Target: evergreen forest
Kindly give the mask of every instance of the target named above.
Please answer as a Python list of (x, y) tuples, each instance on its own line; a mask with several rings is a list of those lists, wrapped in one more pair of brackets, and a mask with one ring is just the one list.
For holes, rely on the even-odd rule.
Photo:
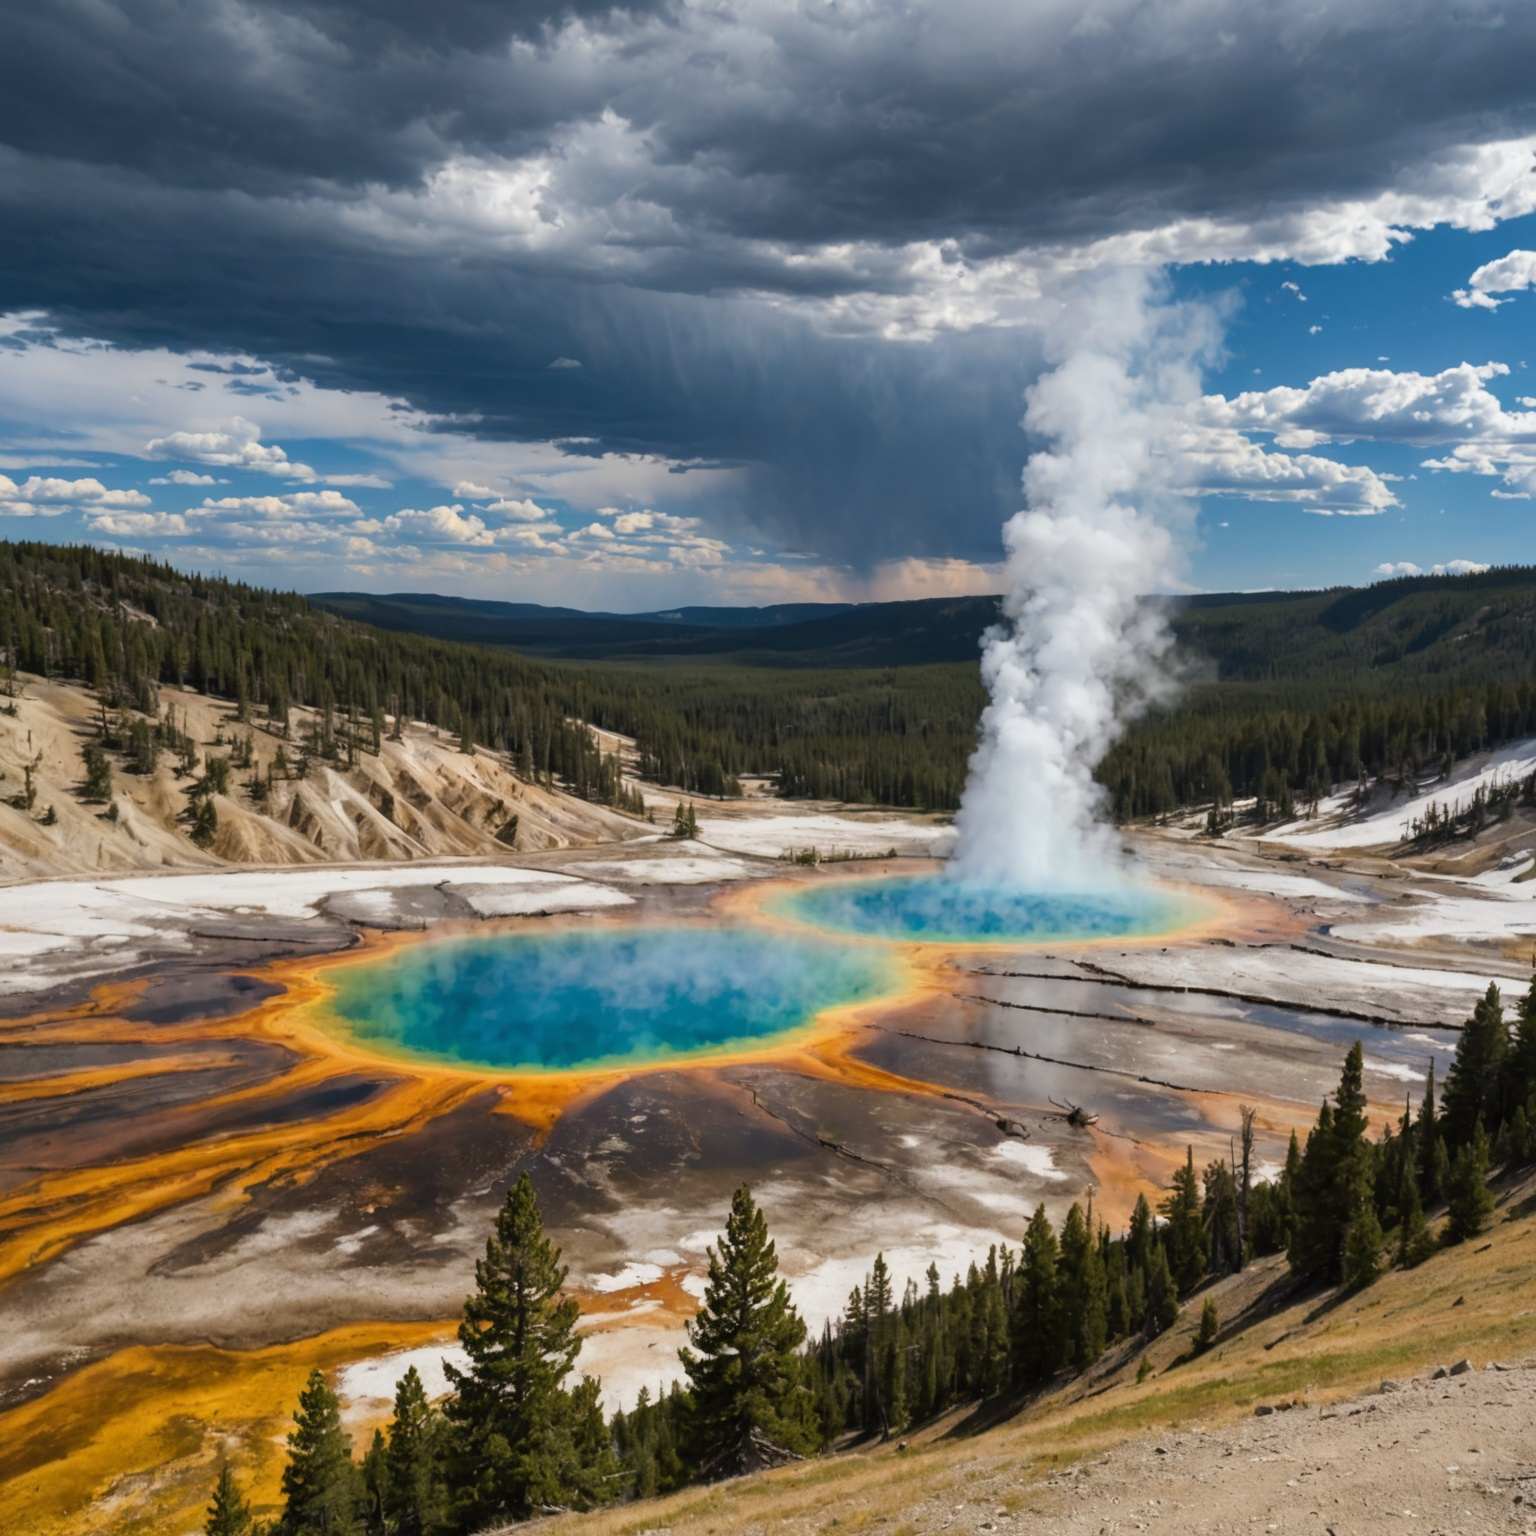
[[(953, 651), (953, 639), (918, 649), (912, 665), (836, 665), (849, 646), (795, 651), (793, 666), (772, 664), (778, 654), (570, 661), (361, 623), (297, 596), (179, 572), (162, 563), (87, 547), (0, 542), (0, 648), (16, 670), (88, 684), (110, 705), (156, 720), (160, 685), (194, 687), (280, 722), (298, 704), (347, 721), (365, 738), (387, 718), (418, 719), (505, 754), (521, 772), (586, 797), (620, 803), (618, 774), (578, 721), (637, 738), (642, 776), (704, 797), (731, 794), (744, 774), (773, 775), (780, 795), (946, 811), (957, 806), (983, 700), (976, 662), (919, 658)], [(1536, 571), (1520, 567), (1463, 577), (1397, 579), (1362, 590), (1194, 599), (1171, 614), (1185, 690), (1134, 723), (1099, 768), (1108, 807), (1120, 821), (1209, 804), (1213, 831), (1228, 825), (1234, 800), (1257, 822), (1286, 816), (1337, 787), (1431, 783), (1467, 754), (1536, 732)], [(902, 604), (880, 604), (817, 621), (886, 637)], [(946, 606), (973, 654), (987, 599)], [(1515, 785), (1493, 815), (1532, 799), (1536, 785)]]

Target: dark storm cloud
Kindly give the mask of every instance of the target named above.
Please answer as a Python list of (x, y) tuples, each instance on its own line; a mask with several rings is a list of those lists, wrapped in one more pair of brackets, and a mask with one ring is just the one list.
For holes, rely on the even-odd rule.
[[(1346, 7), (1226, 0), (779, 6), (747, 0), (733, 8), (275, 0), (54, 2), (15, 10), (0, 57), (0, 308), (46, 308), (77, 330), (123, 342), (250, 351), (333, 385), (380, 390), (488, 434), (753, 466), (733, 515), (797, 543), (848, 556), (993, 551), (997, 521), (1016, 501), (1019, 397), (1034, 360), (1019, 334), (986, 328), (914, 342), (882, 340), (880, 302), (922, 297), (925, 283), (899, 249), (911, 240), (953, 241), (951, 253), (1047, 263), (1094, 240), (1213, 218), (1233, 225), (1232, 246), (1342, 258), (1307, 222), (1321, 206), (1399, 188), (1455, 204), (1451, 152), (1532, 129), (1536, 5), (1363, 0)], [(513, 191), (517, 217), (496, 224), (494, 176), (541, 155), (539, 192)], [(833, 316), (852, 335), (830, 336), (818, 301), (876, 300), (873, 317)], [(470, 167), (460, 204), (433, 179), (445, 167)], [(1165, 255), (1199, 257), (1198, 239), (1175, 233)]]

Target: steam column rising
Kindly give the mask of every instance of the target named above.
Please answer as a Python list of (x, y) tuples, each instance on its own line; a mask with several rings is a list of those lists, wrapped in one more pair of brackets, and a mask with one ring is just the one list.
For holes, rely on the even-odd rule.
[(1174, 587), (1180, 565), (1180, 537), (1193, 518), (1181, 448), (1199, 388), (1198, 361), (1215, 343), (1214, 315), (1208, 307), (1167, 303), (1160, 274), (1136, 270), (1097, 274), (1075, 286), (1046, 334), (1047, 353), (1057, 364), (1028, 390), (1024, 427), (1048, 443), (1028, 459), (1023, 476), (1027, 504), (1002, 529), (1007, 558), (1002, 621), (983, 637), (982, 675), (989, 696), (959, 813), (950, 876), (973, 884), (1085, 891), (1122, 885), (1127, 875), (1094, 772), (1130, 717), (1174, 689), (1167, 665), (1171, 639), (1162, 611), (1145, 597)]

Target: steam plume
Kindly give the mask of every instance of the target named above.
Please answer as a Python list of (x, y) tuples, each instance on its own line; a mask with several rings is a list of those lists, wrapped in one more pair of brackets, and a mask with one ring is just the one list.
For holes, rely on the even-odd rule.
[(1125, 873), (1094, 771), (1131, 716), (1172, 689), (1167, 663), (1171, 638), (1163, 615), (1145, 594), (1169, 590), (1179, 575), (1179, 537), (1192, 517), (1178, 445), (1199, 391), (1198, 362), (1214, 343), (1213, 315), (1207, 308), (1169, 304), (1160, 274), (1121, 270), (1084, 279), (1067, 298), (1047, 330), (1046, 349), (1055, 366), (1028, 391), (1024, 426), (1049, 444), (1029, 457), (1023, 476), (1027, 503), (1003, 528), (1007, 556), (1003, 619), (983, 641), (982, 675), (989, 695), (958, 818), (951, 874), (968, 882), (1091, 890), (1119, 884)]

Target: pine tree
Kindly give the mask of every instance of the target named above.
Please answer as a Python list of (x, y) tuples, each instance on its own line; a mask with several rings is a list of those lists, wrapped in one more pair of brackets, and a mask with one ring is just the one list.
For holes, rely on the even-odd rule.
[(392, 1536), (429, 1536), (443, 1527), (446, 1500), (442, 1479), (443, 1423), (429, 1402), (420, 1376), (413, 1364), (397, 1384), (393, 1418), (389, 1427), (386, 1456), (385, 1512)]
[(1014, 1383), (1026, 1386), (1040, 1385), (1051, 1377), (1062, 1362), (1063, 1348), (1058, 1242), (1042, 1202), (1036, 1209), (1025, 1231), (1022, 1260), (1014, 1277), (1011, 1362)]
[(1132, 1317), (1125, 1256), (1125, 1243), (1116, 1243), (1110, 1250), (1109, 1260), (1105, 1266), (1106, 1280), (1106, 1330), (1108, 1338), (1115, 1339), (1126, 1337), (1135, 1327)]
[(1442, 1127), (1448, 1150), (1454, 1153), (1471, 1141), (1475, 1125), (1481, 1120), (1485, 1129), (1497, 1134), (1504, 1064), (1510, 1044), (1498, 986), (1491, 982), (1462, 1030), (1443, 1094)]
[(887, 1404), (887, 1433), (895, 1433), (906, 1427), (910, 1419), (909, 1375), (908, 1363), (909, 1341), (902, 1315), (898, 1310), (889, 1329), (884, 1368)]
[(1396, 1261), (1402, 1268), (1413, 1268), (1427, 1257), (1433, 1246), (1419, 1194), (1417, 1176), (1413, 1163), (1409, 1161), (1402, 1184), (1399, 1203), (1399, 1220), (1396, 1249)]
[(1533, 1140), (1530, 1120), (1523, 1105), (1516, 1105), (1504, 1125), (1504, 1162), (1510, 1166), (1518, 1166), (1532, 1160), (1532, 1146)]
[(1489, 1146), (1487, 1136), (1480, 1120), (1474, 1123), (1471, 1139), (1456, 1152), (1447, 1193), (1449, 1218), (1446, 1235), (1448, 1242), (1457, 1243), (1479, 1235), (1492, 1223), (1495, 1202), (1488, 1187), (1489, 1163)]
[(510, 1191), (476, 1271), (476, 1290), (466, 1301), (458, 1339), (468, 1358), (467, 1369), (446, 1366), (455, 1393), (445, 1409), (450, 1426), (449, 1462), (457, 1519), (466, 1526), (527, 1517), (540, 1508), (563, 1506), (572, 1495), (574, 1471), (568, 1395), (563, 1388), (579, 1346), (575, 1334), (578, 1304), (561, 1293), (567, 1273), (557, 1247), (546, 1238), (532, 1184), (525, 1172)]
[(1373, 1150), (1368, 1139), (1368, 1107), (1363, 1085), (1363, 1047), (1357, 1042), (1347, 1054), (1335, 1098), (1333, 1129), (1334, 1144), (1334, 1186), (1331, 1197), (1331, 1217), (1334, 1227), (1332, 1277), (1345, 1278), (1345, 1247), (1348, 1234), (1366, 1207), (1371, 1207), (1370, 1220), (1378, 1250), (1382, 1239), (1372, 1203), (1374, 1184)]
[(1170, 1191), (1160, 1207), (1167, 1223), (1164, 1232), (1169, 1264), (1180, 1294), (1187, 1294), (1199, 1283), (1206, 1270), (1206, 1249), (1200, 1189), (1193, 1162), (1193, 1150), (1188, 1147), (1185, 1165), (1175, 1172)]
[(1156, 1243), (1147, 1269), (1146, 1332), (1153, 1337), (1167, 1330), (1176, 1321), (1179, 1309), (1178, 1292), (1163, 1243)]
[(1361, 1202), (1354, 1219), (1347, 1229), (1343, 1259), (1343, 1279), (1350, 1288), (1359, 1289), (1374, 1283), (1380, 1274), (1383, 1234), (1372, 1200), (1367, 1196)]
[(861, 1360), (863, 1376), (863, 1427), (867, 1432), (879, 1429), (883, 1438), (890, 1433), (888, 1335), (894, 1297), (890, 1274), (882, 1253), (878, 1253), (864, 1287), (864, 1309), (867, 1337)]
[(1219, 1331), (1219, 1316), (1214, 1298), (1207, 1297), (1203, 1305), (1199, 1327), (1195, 1340), (1195, 1349), (1203, 1352), (1213, 1345)]
[(211, 847), (217, 836), (218, 820), (216, 810), (211, 799), (201, 798), (198, 803), (191, 834), (192, 841), (198, 846), (204, 848)]
[(1532, 1113), (1536, 1111), (1536, 973), (1521, 1002), (1513, 1035), (1506, 1055), (1502, 1099), (1507, 1116), (1520, 1110), (1529, 1124)]
[(756, 1441), (796, 1453), (813, 1448), (812, 1402), (801, 1378), (798, 1352), (806, 1330), (778, 1273), (777, 1255), (764, 1218), (745, 1185), (737, 1190), (718, 1248), (711, 1248), (704, 1296), (697, 1316), (687, 1325), (690, 1348), (679, 1352), (695, 1401), (687, 1459), (704, 1476), (719, 1475), (753, 1461)]
[(611, 1433), (603, 1412), (599, 1379), (584, 1375), (571, 1394), (571, 1418), (576, 1467), (577, 1503), (590, 1506), (608, 1501), (614, 1496), (619, 1470)]
[(1060, 1285), (1067, 1361), (1080, 1368), (1087, 1368), (1103, 1353), (1107, 1338), (1107, 1290), (1103, 1264), (1082, 1209), (1074, 1202), (1063, 1225), (1060, 1237)]
[(1366, 1100), (1363, 1088), (1363, 1050), (1357, 1042), (1347, 1055), (1332, 1105), (1324, 1101), (1315, 1129), (1309, 1134), (1294, 1188), (1295, 1219), (1289, 1253), (1292, 1271), (1308, 1279), (1338, 1281), (1344, 1278), (1346, 1236), (1363, 1203), (1372, 1201), (1374, 1185), (1373, 1149), (1367, 1138)]
[(105, 750), (98, 742), (89, 742), (84, 749), (84, 761), (86, 776), (83, 793), (86, 800), (103, 801), (111, 799), (112, 789), (111, 769)]
[(386, 1509), (388, 1480), (385, 1443), (382, 1431), (376, 1428), (359, 1470), (359, 1517), (364, 1536), (390, 1536)]
[(251, 1536), (253, 1525), (251, 1510), (234, 1479), (230, 1468), (227, 1463), (222, 1466), (212, 1501), (209, 1506), (204, 1527), (204, 1536)]
[(1007, 1304), (1001, 1284), (989, 1279), (984, 1282), (978, 1311), (982, 1321), (982, 1346), (976, 1362), (977, 1374), (977, 1389), (983, 1397), (990, 1398), (1003, 1391), (1009, 1381), (1010, 1365), (1010, 1323)]
[(359, 1528), (357, 1519), (358, 1479), (340, 1418), (339, 1403), (319, 1369), (313, 1370), (301, 1394), (288, 1441), (288, 1459), (282, 1476), (283, 1512), (276, 1527), (275, 1536), (355, 1536)]

